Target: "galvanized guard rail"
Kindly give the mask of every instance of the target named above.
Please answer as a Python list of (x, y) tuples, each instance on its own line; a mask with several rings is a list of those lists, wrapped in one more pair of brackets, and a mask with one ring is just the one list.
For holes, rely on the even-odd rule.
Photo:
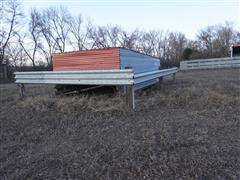
[(68, 85), (66, 84), (73, 85), (128, 85), (133, 84), (133, 72), (130, 68), (125, 70), (105, 70), (83, 71), (48, 71), (40, 72), (42, 71), (36, 72), (15, 72), (15, 75), (16, 83), (25, 84), (63, 84)]
[[(54, 84), (75, 85), (100, 85), (127, 86), (126, 91), (127, 103), (130, 108), (135, 108), (134, 95), (134, 91), (142, 88), (147, 86), (146, 85), (149, 81), (156, 80), (158, 83), (158, 78), (170, 75), (173, 75), (174, 79), (178, 68), (171, 68), (169, 69), (159, 70), (145, 73), (135, 74), (132, 69), (116, 70), (104, 70), (82, 71), (61, 71), (27, 72), (15, 72), (15, 79), (16, 79), (15, 83), (19, 84), (20, 88), (20, 93), (21, 97), (24, 97), (26, 93), (25, 92), (24, 84)], [(137, 86), (142, 84), (146, 84), (143, 86)], [(148, 84), (152, 86), (152, 83)]]
[(134, 84), (138, 84), (141, 83), (154, 79), (165, 76), (173, 74), (177, 72), (177, 68), (169, 68), (171, 69), (166, 69), (155, 71), (144, 73), (142, 73), (134, 75)]
[(235, 68), (240, 67), (240, 57), (235, 57), (231, 58), (220, 58), (204, 59), (194, 60), (184, 61), (180, 62), (180, 70), (184, 70), (199, 69), (207, 69), (224, 68)]
[(177, 68), (175, 67), (173, 68), (160, 70), (149, 72), (144, 73), (134, 74), (134, 82), (133, 86), (128, 86), (127, 89), (126, 98), (127, 96), (127, 102), (128, 106), (132, 107), (132, 109), (135, 109), (135, 94), (134, 96), (135, 91), (146, 87), (157, 83), (161, 83), (162, 82), (158, 79), (165, 76), (171, 75), (173, 76), (173, 80), (175, 80), (175, 76), (177, 72)]

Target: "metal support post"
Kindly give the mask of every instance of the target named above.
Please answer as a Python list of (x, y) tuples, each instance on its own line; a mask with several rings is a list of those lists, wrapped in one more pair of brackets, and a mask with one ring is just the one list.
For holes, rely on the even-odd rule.
[(157, 84), (157, 88), (161, 88), (162, 83), (163, 79), (163, 77), (159, 77), (159, 82)]
[[(135, 97), (134, 86), (132, 85), (127, 85), (126, 87), (125, 85), (126, 93), (126, 102), (129, 109), (130, 107), (133, 111), (135, 108)], [(130, 65), (129, 67), (125, 67), (125, 69), (132, 69), (132, 68)]]
[(20, 92), (20, 97), (23, 98), (26, 96), (25, 88), (24, 84), (19, 84)]
[(171, 76), (173, 77), (173, 81), (177, 80), (176, 79), (176, 73), (175, 73)]
[(135, 108), (135, 94), (133, 85), (130, 85), (126, 87), (126, 101), (128, 108), (130, 108), (134, 110)]

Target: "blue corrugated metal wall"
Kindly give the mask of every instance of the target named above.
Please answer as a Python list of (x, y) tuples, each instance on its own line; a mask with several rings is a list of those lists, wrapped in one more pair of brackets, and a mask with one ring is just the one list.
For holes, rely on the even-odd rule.
[(157, 70), (159, 69), (160, 65), (160, 60), (157, 58), (146, 55), (129, 50), (128, 49), (120, 48), (120, 65), (121, 69), (125, 69), (125, 67), (127, 67), (131, 66), (133, 69), (135, 74), (152, 71)]
[[(160, 66), (160, 59), (146, 55), (142, 54), (143, 53), (138, 53), (134, 51), (122, 48), (120, 48), (120, 65), (121, 69), (125, 69), (125, 67), (132, 67), (135, 74), (153, 71), (155, 70), (159, 70)], [(136, 90), (141, 89), (148, 86), (152, 85), (158, 82), (159, 80), (158, 78), (150, 81), (147, 81), (143, 83), (136, 85), (134, 85), (134, 89)], [(123, 88), (123, 93), (125, 93), (125, 88)]]

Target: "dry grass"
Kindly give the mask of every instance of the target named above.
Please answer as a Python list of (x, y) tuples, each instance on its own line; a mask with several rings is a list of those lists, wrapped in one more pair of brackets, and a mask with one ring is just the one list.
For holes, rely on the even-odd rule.
[(95, 112), (105, 112), (124, 111), (126, 110), (124, 101), (119, 97), (115, 97), (108, 99), (110, 98), (106, 95), (100, 96), (85, 96), (61, 97), (42, 95), (40, 96), (27, 98), (23, 101), (20, 102), (19, 106), (20, 106), (25, 109), (30, 109), (31, 111), (42, 112), (47, 112), (51, 108), (55, 109), (62, 113), (77, 113), (82, 111)]
[(116, 96), (101, 95), (55, 96), (52, 86), (33, 86), (27, 87), (29, 97), (23, 100), (19, 100), (17, 88), (14, 84), (0, 85), (1, 98), (0, 135), (0, 179), (142, 179), (240, 179), (240, 173), (240, 128), (240, 73), (238, 69), (231, 70), (201, 71), (178, 73), (176, 82), (172, 83), (171, 79), (165, 79), (160, 90), (154, 87), (137, 94), (136, 102), (137, 108), (135, 112), (129, 112), (124, 102), (124, 98)]

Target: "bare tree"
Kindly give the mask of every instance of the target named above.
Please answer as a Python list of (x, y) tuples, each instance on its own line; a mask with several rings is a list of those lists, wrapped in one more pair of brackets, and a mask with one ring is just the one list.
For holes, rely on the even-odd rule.
[[(155, 35), (156, 39), (156, 40), (151, 40), (152, 42), (153, 43), (151, 43), (154, 48), (153, 48), (150, 50), (156, 53), (152, 55), (159, 56), (162, 61), (164, 67), (165, 66), (179, 65), (179, 63), (182, 59), (183, 52), (187, 45), (187, 39), (183, 33), (175, 32), (167, 32), (169, 31), (163, 32), (163, 30), (160, 34), (156, 33), (151, 36), (153, 36), (152, 39), (155, 39), (153, 38)], [(154, 41), (155, 41), (157, 42), (154, 43)]]
[(80, 14), (76, 17), (72, 17), (69, 22), (70, 28), (70, 35), (74, 36), (73, 37), (73, 40), (70, 40), (70, 44), (74, 47), (72, 48), (77, 48), (79, 50), (87, 49), (88, 43), (87, 41), (91, 31), (92, 25), (90, 21), (88, 21), (85, 25), (84, 23), (81, 14)]
[(121, 31), (119, 27), (117, 26), (97, 26), (99, 27), (94, 27), (90, 29), (90, 32), (89, 37), (92, 41), (92, 48), (96, 47), (101, 48), (114, 47), (118, 46), (119, 42), (118, 41), (118, 36), (120, 31)]
[(115, 47), (119, 47), (119, 46), (131, 49), (136, 49), (136, 44), (139, 34), (138, 30), (136, 30), (134, 31), (129, 33), (122, 29), (121, 27), (117, 26), (113, 26), (107, 25), (109, 26), (101, 26), (95, 27), (90, 30), (90, 34), (89, 37), (92, 41), (92, 48), (96, 47), (100, 48)]
[(41, 17), (39, 12), (35, 9), (32, 9), (30, 15), (29, 29), (29, 33), (25, 35), (25, 36), (21, 38), (20, 34), (19, 37), (19, 43), (28, 57), (32, 62), (33, 67), (35, 70), (36, 64), (35, 65), (36, 60), (36, 54), (39, 47), (40, 37), (40, 27), (41, 23), (40, 18)]
[(217, 26), (215, 32), (216, 30), (216, 37), (214, 40), (213, 44), (214, 52), (214, 56), (221, 57), (225, 57), (230, 55), (230, 48), (232, 44), (236, 43), (237, 35), (237, 31), (236, 33), (233, 26), (234, 25), (226, 21), (225, 25), (221, 25)]
[(157, 31), (151, 30), (153, 31), (146, 32), (142, 32), (140, 33), (140, 37), (137, 43), (138, 44), (137, 47), (138, 47), (137, 50), (141, 51), (149, 55), (158, 56), (156, 57), (161, 57), (163, 52), (162, 50), (163, 46), (164, 31)]
[(53, 30), (52, 32), (51, 26), (48, 20), (47, 14), (44, 11), (40, 16), (40, 21), (39, 26), (41, 34), (41, 41), (38, 46), (42, 55), (44, 56), (46, 61), (49, 67), (50, 66), (52, 65), (52, 53), (55, 51), (56, 47), (56, 43), (52, 36)]
[(199, 45), (199, 49), (200, 47), (201, 51), (203, 51), (207, 58), (208, 57), (213, 57), (213, 47), (214, 35), (215, 37), (214, 32), (214, 28), (216, 27), (212, 26), (209, 26), (207, 27), (206, 28), (201, 30), (197, 36)]
[(19, 43), (13, 43), (8, 46), (7, 45), (8, 58), (10, 62), (10, 63), (14, 68), (15, 70), (24, 66), (27, 60), (27, 57), (23, 49), (20, 45)]
[(234, 27), (232, 23), (226, 22), (226, 23), (222, 25), (208, 26), (200, 31), (197, 36), (199, 45), (198, 47), (199, 51), (201, 51), (203, 59), (205, 57), (225, 57), (230, 55), (230, 46), (235, 43), (237, 42), (237, 32)]
[(42, 16), (43, 20), (42, 26), (44, 31), (42, 32), (46, 35), (45, 39), (49, 42), (48, 43), (53, 42), (54, 45), (51, 47), (54, 47), (57, 51), (62, 52), (66, 51), (65, 50), (69, 35), (70, 30), (70, 26), (69, 26), (71, 18), (71, 16), (67, 9), (63, 7), (56, 8), (55, 6), (44, 11)]
[(137, 42), (139, 38), (139, 32), (137, 29), (129, 33), (123, 30), (121, 31), (120, 36), (120, 46), (131, 49), (135, 49), (135, 51), (138, 47), (137, 46)]
[(1, 65), (4, 57), (5, 57), (6, 49), (10, 42), (14, 37), (16, 32), (19, 30), (22, 25), (21, 23), (21, 19), (23, 16), (23, 15), (20, 3), (16, 0), (12, 0), (4, 1), (6, 0), (1, 0), (1, 18), (0, 20), (2, 24), (0, 31), (0, 46), (2, 53), (2, 58), (0, 59), (0, 63)]
[(51, 7), (39, 13), (39, 22), (38, 26), (40, 34), (41, 41), (38, 42), (38, 49), (40, 50), (39, 53), (44, 56), (45, 59), (48, 65), (48, 66), (52, 66), (52, 54), (55, 52), (64, 52), (68, 41), (70, 29), (71, 16), (67, 9), (63, 7)]
[(183, 52), (186, 46), (187, 40), (184, 34), (182, 33), (170, 33), (169, 40), (171, 42), (169, 42), (171, 49), (171, 55), (172, 59), (175, 59), (176, 61), (180, 61), (182, 57)]

